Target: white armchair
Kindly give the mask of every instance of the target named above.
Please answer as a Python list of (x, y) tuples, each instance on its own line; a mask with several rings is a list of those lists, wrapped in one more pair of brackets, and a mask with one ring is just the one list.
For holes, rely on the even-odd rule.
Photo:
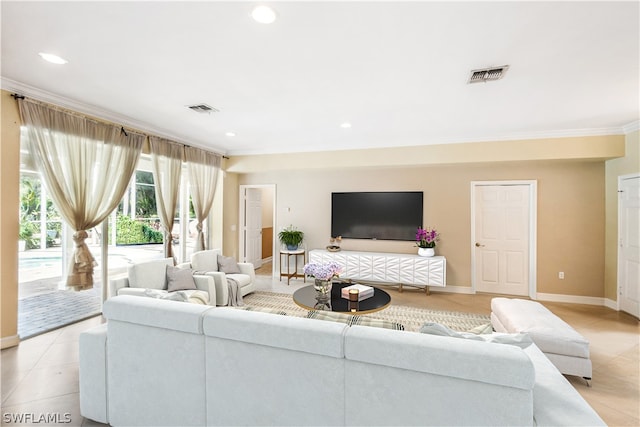
[(185, 284), (180, 277), (173, 272), (173, 258), (162, 259), (142, 262), (129, 266), (127, 275), (109, 280), (109, 296), (124, 295), (163, 297), (169, 297), (171, 292), (180, 290), (191, 300), (198, 300), (198, 302), (204, 302), (209, 305), (216, 305), (216, 289), (213, 278), (206, 275), (193, 275), (194, 290), (191, 281)]
[[(216, 300), (215, 304), (219, 306), (224, 306), (229, 305), (229, 292), (228, 288), (227, 277), (234, 279), (239, 284), (239, 292), (243, 296), (255, 291), (255, 270), (252, 263), (238, 263), (232, 262), (234, 268), (237, 263), (237, 270), (228, 268), (225, 264), (219, 264), (219, 256), (226, 260), (231, 260), (227, 257), (223, 257), (221, 249), (213, 249), (211, 250), (199, 251), (191, 255), (191, 262), (187, 263), (178, 264), (178, 268), (189, 268), (200, 274), (204, 274), (213, 278), (215, 286)], [(237, 272), (229, 272), (234, 270)]]

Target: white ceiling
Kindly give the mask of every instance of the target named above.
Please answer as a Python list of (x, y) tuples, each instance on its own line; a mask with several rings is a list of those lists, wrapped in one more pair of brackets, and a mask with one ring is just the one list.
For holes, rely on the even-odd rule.
[[(419, 145), (476, 141), (619, 133), (639, 120), (640, 2), (626, 2), (269, 2), (279, 16), (271, 26), (254, 22), (248, 15), (257, 2), (15, 2), (1, 1), (2, 36), (1, 87), (98, 115), (152, 133), (231, 155)], [(470, 69), (509, 64), (505, 78), (495, 82), (467, 85)], [(42, 61), (38, 52), (55, 53), (70, 61), (62, 67)], [(185, 106), (205, 102), (221, 112), (199, 115)], [(351, 122), (351, 129), (340, 128), (342, 122)]]

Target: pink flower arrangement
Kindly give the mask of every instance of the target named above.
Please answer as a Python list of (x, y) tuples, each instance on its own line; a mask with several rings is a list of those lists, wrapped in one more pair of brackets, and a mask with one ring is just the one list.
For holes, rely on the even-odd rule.
[(439, 240), (440, 236), (436, 229), (428, 227), (425, 229), (418, 227), (416, 234), (416, 238), (417, 246), (421, 248), (434, 248)]

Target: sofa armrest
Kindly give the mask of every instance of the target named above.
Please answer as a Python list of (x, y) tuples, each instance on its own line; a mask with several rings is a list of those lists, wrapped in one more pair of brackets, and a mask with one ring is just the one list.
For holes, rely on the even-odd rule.
[(228, 295), (228, 286), (226, 277), (226, 273), (215, 271), (209, 271), (203, 274), (212, 278), (214, 282), (215, 290), (215, 305), (220, 305), (222, 306), (227, 305), (229, 296)]
[(121, 289), (125, 287), (129, 287), (129, 283), (128, 278), (126, 275), (114, 278), (109, 281), (109, 298), (112, 297), (117, 296), (118, 294), (119, 289)]
[(197, 288), (200, 290), (208, 292), (209, 296), (209, 305), (215, 306), (217, 301), (216, 298), (216, 290), (215, 283), (213, 277), (206, 275), (194, 275), (193, 278)]
[(250, 283), (255, 283), (255, 268), (253, 264), (251, 263), (238, 263), (238, 266), (242, 274), (246, 274), (250, 276), (251, 280), (250, 279)]
[(177, 268), (186, 269), (191, 269), (191, 263), (189, 262), (183, 262), (185, 263), (180, 263), (176, 265)]
[(79, 389), (80, 411), (82, 416), (101, 423), (108, 423), (108, 404), (107, 375), (107, 325), (106, 323), (83, 332), (79, 336), (79, 361), (78, 365), (79, 377)]

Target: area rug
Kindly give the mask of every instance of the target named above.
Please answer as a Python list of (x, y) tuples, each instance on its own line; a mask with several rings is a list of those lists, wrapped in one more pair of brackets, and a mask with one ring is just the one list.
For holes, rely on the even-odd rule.
[[(406, 331), (412, 331), (417, 332), (425, 322), (431, 322), (443, 324), (453, 330), (462, 332), (471, 331), (486, 333), (491, 332), (490, 317), (486, 315), (460, 312), (424, 309), (392, 304), (381, 311), (365, 315), (368, 317), (400, 323), (404, 326)], [(291, 316), (306, 317), (308, 311), (296, 305), (293, 301), (291, 294), (258, 291), (247, 295), (243, 298), (245, 305), (249, 306), (281, 310)]]

